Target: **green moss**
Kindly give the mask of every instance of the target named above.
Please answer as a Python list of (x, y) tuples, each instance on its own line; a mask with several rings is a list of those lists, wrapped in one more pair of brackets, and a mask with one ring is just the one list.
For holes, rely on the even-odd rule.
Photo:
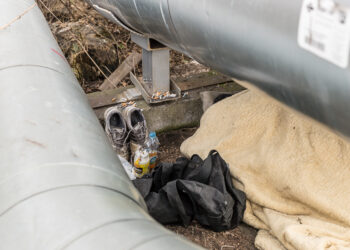
[(177, 126), (169, 126), (162, 129), (155, 131), (158, 133), (163, 133), (167, 132), (181, 129), (185, 128), (189, 128), (198, 127), (200, 123), (198, 122), (191, 122), (193, 123), (184, 124)]
[(220, 91), (235, 92), (237, 92), (245, 90), (245, 88), (238, 84), (234, 82), (226, 82), (228, 83), (224, 83), (217, 86), (217, 88), (220, 88)]

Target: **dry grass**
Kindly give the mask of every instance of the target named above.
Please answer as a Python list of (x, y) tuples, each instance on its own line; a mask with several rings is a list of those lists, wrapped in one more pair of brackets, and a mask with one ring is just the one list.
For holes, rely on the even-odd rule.
[[(86, 93), (98, 91), (97, 89), (106, 77), (110, 75), (127, 56), (134, 50), (141, 52), (141, 49), (131, 41), (129, 32), (109, 21), (97, 12), (83, 0), (36, 0), (49, 24), (51, 29), (63, 52), (71, 66), (76, 76)], [(182, 54), (172, 51), (171, 54), (171, 71), (173, 76), (179, 76), (188, 75), (200, 71), (206, 71), (207, 68), (197, 64)], [(120, 85), (124, 86), (131, 84), (130, 80), (127, 76)], [(137, 74), (141, 74), (141, 68), (139, 64), (135, 69)]]
[(90, 6), (82, 0), (37, 0), (39, 6), (43, 12), (63, 52), (82, 86), (87, 93), (95, 91), (104, 79), (113, 72), (132, 50), (140, 50), (137, 46), (130, 41), (130, 33), (110, 22), (98, 13)]

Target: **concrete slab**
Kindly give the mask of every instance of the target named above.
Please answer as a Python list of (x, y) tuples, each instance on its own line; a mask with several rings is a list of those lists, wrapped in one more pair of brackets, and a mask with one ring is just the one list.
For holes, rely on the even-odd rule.
[[(136, 100), (136, 106), (143, 109), (143, 113), (146, 119), (149, 130), (158, 132), (162, 132), (181, 128), (198, 126), (202, 115), (203, 115), (202, 104), (199, 92), (212, 90), (215, 91), (221, 91), (237, 93), (245, 89), (234, 82), (227, 82), (227, 83), (196, 89), (183, 93), (184, 98), (171, 102), (155, 105), (148, 105), (143, 99)], [(97, 117), (102, 121), (104, 112), (108, 107), (100, 107), (95, 110)]]

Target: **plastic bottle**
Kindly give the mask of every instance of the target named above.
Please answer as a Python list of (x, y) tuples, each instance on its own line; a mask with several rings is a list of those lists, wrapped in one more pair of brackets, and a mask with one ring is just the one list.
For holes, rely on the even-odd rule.
[(136, 151), (134, 159), (134, 164), (133, 171), (134, 175), (138, 178), (142, 178), (141, 177), (149, 172), (150, 160), (149, 155), (147, 150), (141, 149)]
[(160, 144), (155, 132), (150, 132), (149, 137), (146, 139), (145, 146), (147, 148), (150, 160), (150, 170), (151, 172), (154, 167), (155, 169), (157, 159), (158, 157), (158, 149)]

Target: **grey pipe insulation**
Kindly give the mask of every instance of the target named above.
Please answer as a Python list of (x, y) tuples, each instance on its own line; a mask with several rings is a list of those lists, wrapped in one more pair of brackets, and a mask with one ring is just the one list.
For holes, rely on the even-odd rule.
[(350, 0), (295, 0), (291, 1), (269, 0), (108, 0), (86, 0), (105, 17), (124, 26), (132, 32), (142, 34), (153, 38), (174, 49), (182, 52), (198, 61), (232, 77), (251, 82), (256, 87), (285, 104), (311, 117), (348, 138), (350, 134), (350, 68), (349, 64), (350, 50)]
[(1, 0), (0, 5), (0, 108), (2, 118), (0, 124), (0, 249), (45, 249), (85, 249), (194, 249), (199, 247), (168, 231), (152, 219), (147, 213), (144, 201), (129, 180), (108, 141), (99, 123), (73, 73), (51, 33), (45, 19), (33, 0)]

